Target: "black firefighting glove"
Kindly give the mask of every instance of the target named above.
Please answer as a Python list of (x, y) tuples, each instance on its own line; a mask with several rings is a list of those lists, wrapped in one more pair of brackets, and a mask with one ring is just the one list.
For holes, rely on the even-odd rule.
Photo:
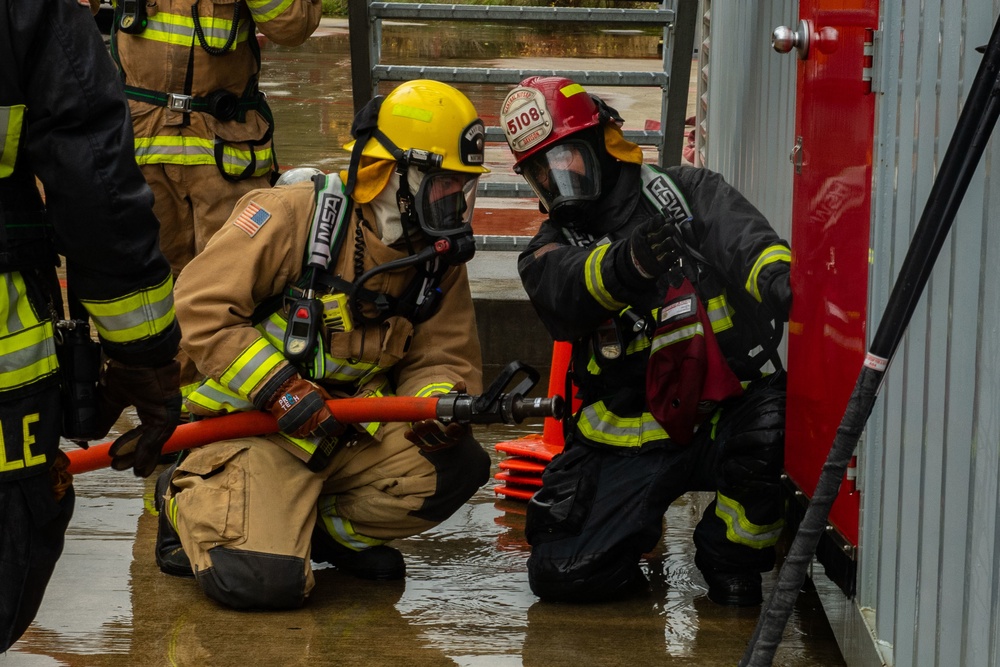
[(97, 392), (99, 422), (102, 433), (108, 432), (126, 408), (131, 405), (135, 407), (140, 424), (116, 439), (109, 450), (112, 460), (111, 467), (118, 471), (132, 468), (137, 477), (148, 477), (158, 464), (163, 446), (172, 434), (181, 417), (180, 367), (176, 359), (158, 367), (131, 366), (107, 358), (102, 366)]
[(650, 279), (658, 277), (675, 265), (679, 257), (679, 253), (683, 246), (676, 226), (668, 223), (661, 216), (657, 216), (640, 225), (633, 230), (628, 241), (630, 258), (634, 267), (643, 278)]
[(792, 292), (790, 282), (790, 270), (787, 264), (775, 263), (764, 269), (761, 276), (761, 281), (766, 281), (766, 286), (762, 295), (766, 306), (774, 313), (774, 317), (781, 321), (788, 321), (792, 300)]
[(330, 395), (321, 387), (296, 374), (285, 381), (264, 403), (263, 407), (274, 416), (281, 431), (293, 437), (304, 438), (308, 436), (323, 437), (339, 435), (345, 431), (345, 426), (336, 420), (324, 402), (331, 399)]
[[(451, 423), (446, 425), (436, 419), (427, 419), (411, 423), (410, 428), (404, 432), (404, 437), (425, 451), (431, 452), (457, 445), (464, 438), (470, 434), (470, 428), (468, 424)], [(451, 390), (458, 393), (464, 393), (468, 390), (465, 381), (458, 381)]]

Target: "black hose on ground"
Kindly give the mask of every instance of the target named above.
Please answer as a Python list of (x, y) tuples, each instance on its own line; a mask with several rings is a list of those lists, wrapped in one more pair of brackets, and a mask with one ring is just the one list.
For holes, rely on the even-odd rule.
[(846, 470), (872, 409), (885, 372), (903, 336), (1000, 113), (1000, 25), (998, 21), (994, 29), (931, 191), (862, 368), (814, 492), (770, 595), (738, 667), (770, 667), (821, 536), (825, 530), (830, 512)]

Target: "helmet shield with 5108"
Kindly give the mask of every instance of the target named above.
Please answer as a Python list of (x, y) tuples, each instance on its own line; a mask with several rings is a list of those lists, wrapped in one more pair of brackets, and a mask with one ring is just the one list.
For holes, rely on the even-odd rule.
[(601, 123), (600, 108), (582, 86), (562, 77), (529, 77), (507, 95), (501, 109), (500, 120), (509, 146), (515, 158), (515, 171), (523, 175), (555, 223), (570, 222), (600, 196), (601, 173), (599, 160), (594, 145), (599, 135), (596, 129)]

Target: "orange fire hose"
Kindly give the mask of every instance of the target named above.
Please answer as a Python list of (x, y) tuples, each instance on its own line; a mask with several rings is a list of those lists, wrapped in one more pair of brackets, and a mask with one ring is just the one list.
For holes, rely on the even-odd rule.
[[(222, 440), (272, 433), (278, 431), (276, 421), (270, 414), (259, 411), (237, 413), (179, 425), (163, 447), (163, 454), (175, 452)], [(344, 398), (327, 401), (327, 405), (334, 417), (342, 423), (381, 422), (407, 422), (437, 418), (438, 396), (424, 398), (402, 397)], [(68, 452), (70, 460), (69, 472), (75, 474), (99, 469), (110, 466), (111, 458), (108, 452), (114, 441), (111, 441)]]

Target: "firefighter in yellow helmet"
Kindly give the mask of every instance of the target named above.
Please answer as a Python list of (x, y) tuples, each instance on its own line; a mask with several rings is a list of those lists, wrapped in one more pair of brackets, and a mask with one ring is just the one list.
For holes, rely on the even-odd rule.
[(351, 167), (339, 176), (331, 174), (247, 194), (209, 246), (182, 271), (175, 294), (185, 349), (208, 379), (186, 399), (189, 411), (200, 416), (242, 410), (266, 410), (276, 417), (280, 433), (219, 442), (196, 449), (161, 475), (156, 488), (161, 517), (155, 555), (163, 572), (195, 576), (208, 597), (235, 608), (289, 608), (301, 605), (315, 585), (310, 560), (329, 563), (350, 574), (377, 580), (404, 577), (404, 558), (386, 542), (423, 532), (449, 517), (488, 479), (490, 458), (466, 426), (438, 422), (338, 424), (323, 402), (329, 397), (406, 396), (427, 397), (454, 389), (482, 392), (481, 353), (465, 263), (474, 253), (471, 220), (477, 183), (483, 168), (484, 128), (474, 107), (460, 91), (439, 81), (419, 80), (402, 84), (385, 97), (377, 97), (354, 118)]

